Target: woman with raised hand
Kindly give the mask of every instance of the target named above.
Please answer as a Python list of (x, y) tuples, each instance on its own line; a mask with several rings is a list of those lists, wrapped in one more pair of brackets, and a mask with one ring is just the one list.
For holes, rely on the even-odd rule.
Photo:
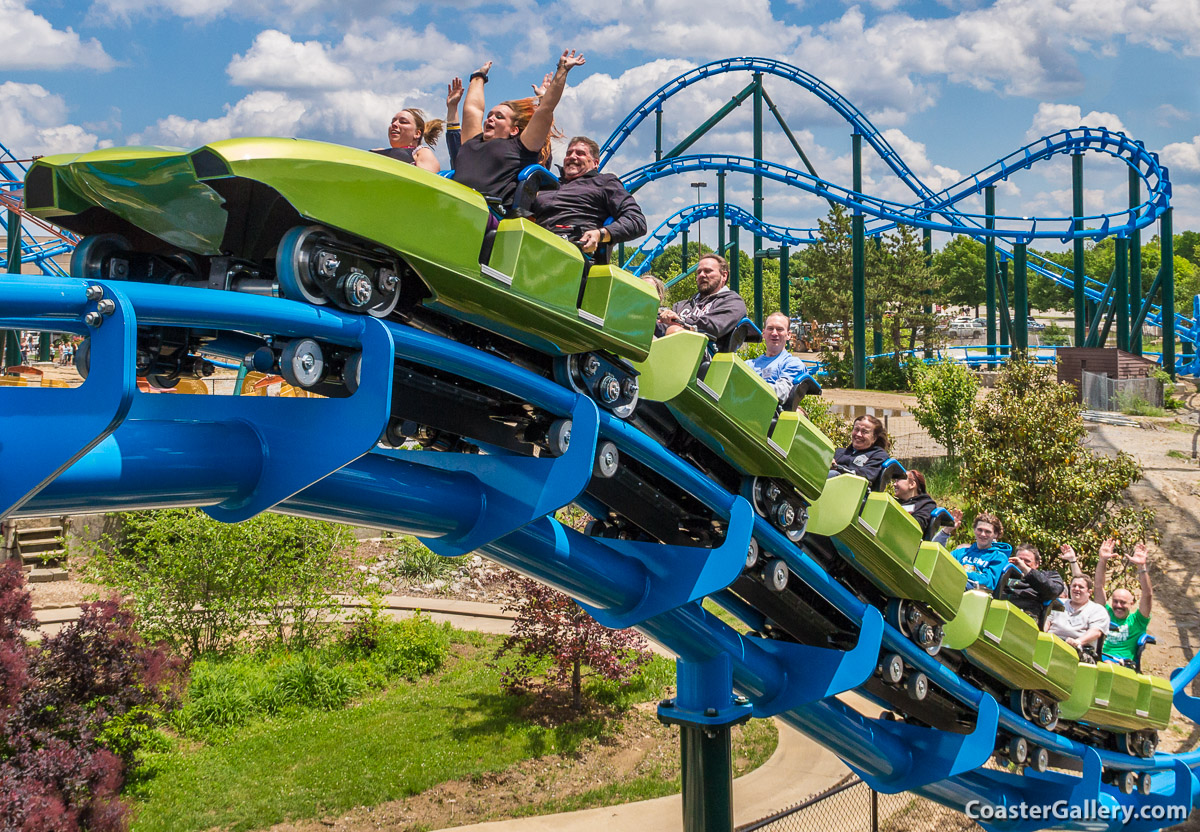
[(583, 55), (568, 49), (562, 53), (555, 72), (548, 82), (537, 106), (529, 99), (501, 102), (485, 112), (484, 88), (493, 62), (487, 62), (471, 76), (463, 102), (462, 144), (456, 159), (453, 179), (497, 200), (503, 208), (511, 203), (517, 187), (517, 175), (529, 164), (549, 165), (550, 159), (550, 138), (554, 126), (553, 113), (565, 88), (567, 75), (571, 69), (586, 63)]
[(436, 144), (444, 129), (444, 123), (441, 119), (426, 120), (424, 112), (415, 108), (405, 108), (396, 113), (393, 117), (388, 130), (390, 147), (377, 149), (371, 151), (417, 166), (434, 173), (440, 172), (440, 165), (431, 147)]

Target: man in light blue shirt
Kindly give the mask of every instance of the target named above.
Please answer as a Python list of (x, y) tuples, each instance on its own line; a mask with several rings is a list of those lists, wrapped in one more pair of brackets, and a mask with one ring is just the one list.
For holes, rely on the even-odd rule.
[(787, 400), (794, 386), (800, 382), (807, 373), (806, 365), (802, 360), (792, 355), (785, 349), (789, 333), (790, 321), (782, 312), (775, 312), (768, 316), (764, 323), (763, 334), (765, 353), (747, 362), (772, 387), (781, 403)]

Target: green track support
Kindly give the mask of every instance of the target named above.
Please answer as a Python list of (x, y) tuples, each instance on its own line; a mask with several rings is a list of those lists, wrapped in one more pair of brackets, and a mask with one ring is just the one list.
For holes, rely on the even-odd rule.
[(1162, 354), (1163, 367), (1172, 377), (1176, 378), (1175, 337), (1175, 291), (1173, 253), (1173, 208), (1168, 207), (1160, 218), (1160, 227), (1162, 283), (1161, 316), (1163, 341)]
[(779, 266), (780, 270), (779, 277), (780, 311), (790, 319), (790, 257), (790, 247), (784, 243), (779, 249)]
[[(1087, 305), (1084, 290), (1085, 279), (1084, 254), (1084, 241), (1077, 237), (1073, 242), (1073, 295), (1074, 301), (1075, 345), (1080, 346), (1085, 344), (1087, 336)], [(1072, 180), (1074, 228), (1077, 232), (1083, 230), (1083, 154), (1072, 154)]]
[(660, 104), (655, 111), (656, 136), (655, 149), (655, 162), (661, 161), (663, 155), (662, 142), (663, 112)]
[[(1136, 229), (1131, 233), (1129, 250), (1128, 307), (1131, 321), (1130, 338), (1130, 351), (1138, 355), (1142, 355), (1142, 329), (1137, 320), (1142, 302), (1142, 286), (1143, 282), (1141, 252), (1141, 229)], [(1130, 208), (1134, 209), (1141, 203), (1140, 188), (1141, 181), (1137, 170), (1132, 168), (1129, 172), (1129, 192)]]
[(728, 258), (730, 273), (729, 284), (733, 291), (739, 291), (740, 285), (740, 246), (739, 241), (740, 229), (737, 225), (732, 225), (729, 230), (730, 240), (729, 244), (731, 248)]
[(1115, 307), (1117, 331), (1116, 335), (1117, 349), (1125, 351), (1130, 351), (1129, 305), (1128, 300), (1130, 292), (1128, 273), (1128, 252), (1129, 240), (1125, 237), (1118, 237), (1115, 241), (1115, 281), (1113, 302)]
[(1027, 263), (1027, 243), (1017, 243), (1013, 245), (1014, 261), (1013, 322), (1012, 343), (1014, 348), (1024, 352), (1028, 347), (1028, 299), (1027, 282), (1028, 278)]
[(738, 93), (671, 150), (663, 154), (662, 158), (669, 159), (679, 156), (707, 132), (718, 124), (756, 90), (756, 83), (762, 83), (753, 81)]
[[(7, 217), (7, 238), (6, 269), (8, 273), (17, 274), (21, 273), (21, 252), (20, 235), (21, 219), (19, 214), (9, 209)], [(3, 339), (4, 365), (9, 366), (19, 365), (21, 361), (19, 346), (20, 333), (16, 331), (10, 331), (0, 330), (4, 335)]]
[[(866, 350), (865, 273), (865, 257), (864, 218), (860, 210), (856, 209), (852, 218), (852, 283), (853, 305), (853, 362), (854, 388), (864, 389), (866, 385), (865, 375), (866, 369), (865, 354)], [(857, 193), (862, 193), (862, 135), (856, 132), (852, 136), (853, 176), (852, 188)]]
[(997, 275), (997, 296), (999, 315), (998, 319), (999, 325), (999, 343), (1001, 347), (1000, 354), (1006, 360), (1010, 354), (1009, 344), (1011, 340), (1010, 336), (1011, 326), (1008, 310), (1008, 259), (1002, 259), (999, 264), (999, 271)]
[[(997, 344), (997, 265), (996, 242), (994, 237), (989, 236), (985, 242), (985, 280), (986, 302), (986, 337), (988, 346), (987, 350), (989, 359), (994, 359), (997, 353), (995, 345)], [(985, 190), (985, 221), (987, 229), (995, 229), (995, 186), (988, 186)], [(989, 361), (988, 369), (995, 369), (997, 365), (995, 361)]]
[[(925, 263), (927, 270), (932, 267), (933, 252), (932, 247), (932, 231), (926, 227), (923, 231), (923, 247), (925, 255)], [(923, 344), (925, 348), (923, 355), (924, 359), (929, 359), (931, 355), (929, 348), (932, 338), (932, 325), (927, 325), (923, 334)], [(923, 293), (927, 301), (923, 307), (924, 314), (928, 316), (933, 313), (931, 290), (927, 289)], [(915, 331), (913, 337), (915, 341)]]
[(680, 233), (681, 241), (681, 273), (686, 273), (689, 269), (688, 238), (688, 234), (686, 228)]
[(725, 226), (726, 218), (726, 196), (725, 185), (726, 171), (722, 170), (717, 172), (718, 188), (718, 251), (724, 251), (726, 243), (726, 230)]
[[(755, 72), (753, 76), (753, 146), (754, 158), (761, 160), (763, 156), (763, 98), (762, 73)], [(763, 324), (762, 317), (762, 260), (756, 256), (753, 260), (754, 276), (754, 322), (761, 329)], [(753, 182), (753, 215), (760, 224), (763, 220), (763, 177), (756, 173)], [(754, 234), (753, 251), (757, 252), (762, 249), (763, 241), (760, 235)]]

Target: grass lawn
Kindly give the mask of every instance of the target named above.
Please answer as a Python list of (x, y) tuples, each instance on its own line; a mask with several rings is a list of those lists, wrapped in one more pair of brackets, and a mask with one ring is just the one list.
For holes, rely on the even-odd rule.
[[(440, 673), (413, 683), (399, 682), (386, 691), (341, 711), (315, 711), (253, 723), (204, 745), (193, 744), (149, 758), (150, 772), (134, 793), (134, 832), (261, 829), (290, 819), (316, 818), (408, 797), (447, 781), (504, 770), (532, 757), (572, 753), (590, 739), (605, 737), (615, 729), (611, 717), (593, 716), (554, 727), (542, 727), (519, 715), (529, 699), (501, 693), (499, 671), (486, 666), (499, 640), (493, 637), (455, 632), (454, 656)], [(595, 794), (570, 798), (570, 806), (603, 805), (618, 792), (626, 801), (678, 791), (669, 774), (640, 775), (596, 790)], [(775, 747), (774, 726), (766, 723), (770, 736), (749, 735), (755, 741), (737, 753), (759, 765)], [(659, 666), (655, 683), (648, 684), (636, 699), (653, 700), (662, 696), (661, 680), (673, 678)], [(525, 807), (522, 811), (533, 814), (562, 809), (560, 805)]]

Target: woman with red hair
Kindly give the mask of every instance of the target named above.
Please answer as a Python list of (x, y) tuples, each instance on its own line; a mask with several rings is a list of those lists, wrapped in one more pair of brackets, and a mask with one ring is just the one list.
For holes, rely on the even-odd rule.
[(565, 87), (568, 71), (585, 63), (584, 55), (564, 50), (536, 108), (531, 99), (501, 102), (484, 115), (484, 88), (492, 62), (488, 62), (471, 75), (463, 105), (462, 144), (455, 161), (454, 179), (498, 201), (503, 208), (510, 204), (517, 188), (517, 175), (529, 164), (548, 164), (550, 160), (550, 141), (553, 128), (553, 113)]

